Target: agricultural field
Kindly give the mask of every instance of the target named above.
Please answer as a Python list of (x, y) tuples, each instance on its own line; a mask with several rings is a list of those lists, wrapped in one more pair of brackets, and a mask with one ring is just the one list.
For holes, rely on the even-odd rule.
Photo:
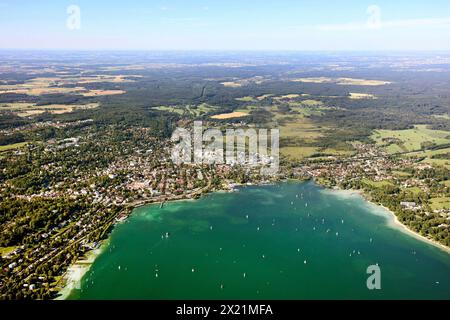
[(418, 187), (409, 187), (407, 188), (402, 188), (402, 190), (413, 194), (416, 195), (424, 191)]
[(17, 248), (14, 246), (10, 246), (12, 247), (0, 247), (0, 256), (3, 257), (7, 255), (11, 252), (15, 250)]
[(302, 96), (303, 95), (297, 94), (288, 94), (286, 95), (285, 95), (274, 97), (274, 100), (290, 100), (298, 98)]
[(270, 112), (272, 121), (266, 125), (278, 127), (280, 130), (280, 151), (283, 156), (293, 160), (301, 160), (312, 156), (317, 157), (324, 156), (344, 156), (353, 154), (351, 148), (342, 149), (342, 148), (324, 148), (313, 145), (320, 141), (325, 135), (330, 128), (318, 125), (309, 117), (314, 116), (322, 116), (326, 110), (331, 110), (322, 101), (311, 99), (307, 99), (303, 100), (304, 94), (290, 94), (278, 96), (274, 96), (269, 94), (265, 94), (254, 99), (262, 101), (267, 98), (271, 97), (272, 101), (270, 105), (248, 105), (235, 110), (241, 114), (249, 114), (258, 109)]
[(85, 97), (92, 97), (103, 96), (120, 95), (126, 93), (126, 91), (122, 90), (89, 90), (85, 92), (81, 92), (81, 95)]
[[(102, 70), (107, 71), (119, 71), (128, 70), (126, 71), (133, 70), (145, 70), (145, 66), (141, 65), (122, 65), (118, 66), (111, 66), (99, 68)], [(137, 77), (139, 76), (135, 76), (133, 77)]]
[(377, 80), (355, 79), (353, 78), (338, 78), (336, 83), (339, 85), (346, 85), (365, 86), (379, 86), (391, 84), (392, 82), (389, 81)]
[(274, 94), (266, 94), (262, 95), (255, 98), (259, 101), (262, 101), (266, 99), (274, 96)]
[(0, 111), (10, 111), (16, 114), (21, 117), (28, 117), (48, 112), (52, 114), (61, 114), (68, 113), (72, 112), (76, 110), (82, 110), (93, 109), (99, 107), (99, 103), (91, 103), (82, 105), (78, 104), (74, 105), (64, 104), (36, 105), (31, 103), (8, 103), (0, 105)]
[(100, 75), (98, 76), (87, 76), (75, 77), (71, 76), (47, 77), (36, 78), (29, 80), (22, 84), (6, 85), (0, 85), (0, 94), (25, 94), (31, 96), (39, 96), (47, 94), (71, 94), (82, 95), (86, 97), (90, 97), (123, 94), (126, 92), (122, 90), (89, 90), (82, 86), (83, 84), (102, 83), (121, 83), (132, 82), (136, 81), (128, 78), (137, 76), (116, 76)]
[(379, 181), (375, 181), (368, 179), (362, 179), (362, 182), (375, 188), (381, 188), (385, 186), (393, 186), (395, 185), (391, 182), (386, 180)]
[(438, 198), (432, 198), (430, 201), (430, 207), (434, 210), (450, 209), (450, 197), (440, 197)]
[(312, 141), (310, 140), (315, 140), (323, 136), (323, 128), (319, 128), (309, 120), (305, 118), (296, 117), (291, 119), (293, 121), (288, 121), (284, 123), (280, 126), (280, 138), (293, 138), (307, 140)]
[(379, 146), (384, 147), (386, 151), (392, 154), (394, 153), (409, 152), (423, 149), (424, 147), (428, 147), (434, 145), (436, 146), (450, 143), (450, 132), (448, 131), (434, 130), (428, 129), (426, 125), (418, 125), (413, 128), (415, 129), (401, 130), (378, 130), (373, 133), (371, 137)]
[(450, 159), (432, 159), (428, 158), (424, 160), (423, 159), (422, 163), (428, 163), (426, 164), (441, 166), (445, 167), (450, 170)]
[(357, 79), (353, 78), (339, 78), (319, 77), (311, 77), (307, 78), (298, 78), (290, 80), (296, 82), (308, 83), (325, 84), (325, 83), (330, 84), (345, 85), (362, 86), (380, 86), (390, 84), (392, 83), (388, 81), (376, 80)]
[(247, 113), (236, 111), (229, 113), (225, 113), (212, 116), (210, 117), (213, 119), (217, 119), (222, 120), (226, 119), (239, 118), (249, 116), (249, 114)]
[(318, 152), (318, 148), (314, 147), (304, 147), (296, 146), (294, 147), (289, 146), (285, 147), (281, 147), (280, 150), (281, 155), (293, 160), (299, 160), (310, 157), (314, 154)]
[(348, 156), (354, 154), (354, 151), (347, 150), (343, 150), (327, 148), (325, 149), (317, 147), (305, 146), (300, 146), (300, 142), (298, 146), (285, 146), (280, 148), (280, 152), (283, 156), (287, 157), (292, 160), (302, 160), (302, 159), (314, 157), (314, 159), (329, 159), (329, 157), (333, 157)]
[(411, 174), (407, 172), (403, 171), (392, 171), (392, 174), (399, 178), (407, 178), (411, 176)]
[(300, 101), (288, 101), (304, 96), (299, 94), (291, 94), (275, 97), (270, 94), (265, 94), (256, 98), (248, 97), (244, 99), (250, 101), (250, 99), (262, 101), (267, 98), (272, 97), (274, 101), (287, 102), (288, 110), (280, 108), (281, 104), (275, 104), (259, 106), (253, 105), (248, 105), (235, 110), (234, 113), (226, 114), (215, 116), (212, 118), (226, 118), (247, 115), (256, 110), (260, 109), (268, 111), (272, 114), (272, 122), (267, 125), (278, 127), (280, 130), (280, 140), (281, 138), (280, 153), (284, 156), (294, 160), (299, 160), (322, 153), (328, 155), (341, 155), (352, 153), (333, 149), (322, 150), (309, 144), (316, 142), (322, 137), (328, 128), (318, 126), (309, 118), (312, 114), (320, 116), (328, 108), (320, 101), (311, 99)]
[(350, 92), (349, 94), (349, 98), (353, 100), (370, 99), (377, 99), (377, 97), (371, 94), (361, 93), (354, 93)]
[(344, 150), (332, 148), (328, 148), (321, 150), (321, 153), (332, 156), (351, 156), (355, 154), (355, 151), (353, 150)]
[(249, 114), (251, 111), (260, 109), (261, 108), (263, 107), (259, 107), (255, 105), (247, 105), (247, 106), (234, 110), (235, 112), (239, 112)]
[(6, 145), (0, 146), (0, 152), (3, 152), (11, 150), (17, 149), (26, 145), (28, 143), (26, 142), (20, 142), (22, 143), (18, 143)]
[(326, 110), (332, 109), (326, 106), (322, 103), (322, 102), (314, 100), (303, 100), (305, 101), (297, 102), (289, 102), (288, 105), (291, 111), (298, 114), (302, 115), (305, 117), (315, 116), (319, 116), (323, 115)]
[(303, 113), (297, 113), (285, 115), (279, 113), (275, 113), (275, 118), (279, 124), (281, 144), (280, 151), (281, 154), (293, 160), (299, 160), (310, 157), (319, 152), (319, 148), (309, 145), (315, 142), (323, 136), (325, 129), (317, 126)]
[(232, 81), (226, 81), (228, 82), (223, 82), (221, 83), (224, 87), (235, 88), (241, 87), (242, 85), (241, 83)]
[(236, 98), (237, 101), (246, 102), (253, 102), (256, 100), (251, 96), (246, 96), (244, 97)]
[(322, 77), (312, 77), (308, 78), (300, 78), (292, 79), (291, 81), (295, 82), (312, 83), (320, 84), (325, 83), (332, 83), (333, 79), (332, 78)]
[(94, 83), (99, 83), (103, 82), (112, 83), (118, 83), (133, 82), (137, 81), (133, 78), (142, 78), (142, 76), (140, 75), (97, 75), (95, 76), (84, 77), (76, 78), (78, 77), (72, 78), (66, 78), (62, 80), (66, 83), (77, 83), (81, 84)]
[(409, 154), (409, 155), (414, 156), (425, 156), (429, 158), (450, 153), (450, 147), (448, 148), (444, 148), (435, 150), (431, 150), (418, 152), (414, 152)]
[(450, 115), (446, 114), (441, 114), (443, 115), (434, 115), (435, 118), (442, 119), (446, 119), (450, 120)]
[(187, 110), (187, 108), (185, 108), (178, 106), (161, 106), (157, 107), (154, 107), (151, 109), (165, 112), (180, 114), (178, 115), (183, 115)]
[(416, 152), (409, 153), (408, 156), (413, 157), (427, 157), (421, 162), (428, 164), (433, 165), (443, 166), (449, 169), (450, 169), (450, 156), (448, 156), (450, 153), (450, 148), (443, 148), (441, 149)]
[(319, 106), (323, 106), (324, 105), (321, 101), (310, 99), (305, 100), (301, 101), (301, 104), (305, 106), (312, 107), (317, 106), (315, 107)]
[(264, 77), (260, 76), (255, 76), (250, 78), (236, 79), (236, 78), (226, 81), (220, 82), (221, 85), (228, 88), (238, 88), (244, 86), (246, 86), (252, 84), (258, 84), (258, 85), (263, 83), (267, 80)]

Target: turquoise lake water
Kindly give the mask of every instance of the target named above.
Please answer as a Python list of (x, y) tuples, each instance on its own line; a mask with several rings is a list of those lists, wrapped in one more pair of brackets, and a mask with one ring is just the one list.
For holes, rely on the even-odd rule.
[[(168, 203), (162, 208), (156, 205), (137, 208), (126, 222), (117, 226), (111, 235), (108, 245), (81, 281), (81, 289), (72, 290), (69, 299), (450, 299), (450, 254), (436, 247), (410, 236), (392, 225), (392, 217), (383, 209), (367, 202), (360, 196), (337, 191), (325, 190), (311, 182), (304, 183), (287, 182), (274, 185), (241, 187), (239, 192), (210, 194), (198, 200)], [(368, 265), (379, 265), (381, 272), (381, 290), (369, 290), (366, 285)]]

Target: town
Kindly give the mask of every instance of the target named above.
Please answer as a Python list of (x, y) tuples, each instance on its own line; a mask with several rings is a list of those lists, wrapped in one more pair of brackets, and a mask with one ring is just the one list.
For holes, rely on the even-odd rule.
[[(96, 133), (97, 139), (92, 139), (94, 133), (89, 130), (83, 135), (59, 140), (53, 138), (40, 145), (29, 144), (23, 150), (13, 152), (2, 170), (6, 180), (1, 186), (2, 199), (1, 210), (3, 219), (11, 217), (10, 223), (3, 224), (0, 245), (13, 249), (1, 258), (2, 275), (0, 285), (2, 296), (11, 299), (25, 298), (42, 299), (50, 298), (56, 295), (67, 267), (88, 251), (98, 247), (100, 242), (116, 223), (123, 221), (133, 208), (145, 204), (195, 198), (214, 190), (232, 190), (236, 184), (264, 182), (271, 178), (261, 176), (256, 166), (200, 164), (174, 164), (171, 159), (170, 141), (153, 137), (146, 128), (129, 129), (126, 134), (108, 128)], [(25, 215), (30, 207), (43, 213), (38, 217)], [(11, 216), (17, 209), (20, 214)], [(24, 178), (12, 178), (19, 174)], [(23, 167), (24, 162), (28, 168)]]
[(353, 143), (353, 147), (358, 151), (355, 155), (342, 159), (332, 158), (317, 162), (307, 162), (294, 168), (291, 174), (295, 177), (313, 178), (316, 182), (330, 188), (361, 190), (368, 199), (386, 207), (395, 213), (398, 219), (410, 229), (424, 236), (435, 240), (448, 246), (450, 242), (447, 231), (450, 225), (450, 208), (433, 209), (429, 200), (434, 197), (442, 197), (449, 194), (449, 188), (444, 182), (449, 180), (450, 172), (447, 168), (435, 168), (428, 164), (419, 163), (421, 159), (407, 158), (397, 155), (391, 155), (372, 144)]
[[(153, 138), (146, 128), (129, 129), (117, 142), (118, 134), (113, 127), (95, 133), (98, 138), (92, 139), (93, 133), (89, 130), (82, 135), (60, 140), (52, 139), (41, 145), (29, 145), (8, 159), (9, 163), (2, 171), (6, 177), (14, 177), (14, 170), (24, 170), (20, 163), (39, 164), (39, 170), (30, 169), (23, 180), (16, 178), (7, 179), (1, 186), (3, 198), (1, 209), (7, 215), (13, 205), (23, 209), (31, 207), (35, 210), (42, 210), (44, 214), (51, 213), (44, 221), (19, 214), (2, 228), (1, 246), (15, 248), (1, 258), (2, 273), (1, 288), (2, 296), (9, 298), (35, 298), (42, 299), (54, 297), (62, 284), (67, 267), (88, 251), (96, 248), (116, 223), (124, 220), (134, 207), (144, 204), (194, 198), (215, 190), (232, 190), (236, 184), (260, 183), (289, 178), (302, 179), (312, 179), (325, 186), (346, 189), (361, 189), (372, 199), (396, 212), (400, 219), (415, 231), (448, 245), (449, 238), (442, 238), (441, 231), (448, 229), (450, 210), (431, 210), (428, 200), (430, 193), (448, 193), (448, 188), (438, 183), (448, 178), (449, 172), (438, 173), (433, 170), (432, 179), (426, 173), (434, 169), (429, 165), (417, 164), (414, 160), (389, 155), (375, 146), (360, 143), (352, 145), (358, 153), (348, 158), (331, 158), (319, 162), (309, 161), (294, 165), (284, 161), (279, 173), (274, 176), (262, 176), (256, 167), (234, 164), (177, 164), (172, 163), (168, 140)], [(414, 194), (400, 191), (408, 188), (418, 188)], [(421, 228), (425, 223), (433, 228)], [(406, 171), (411, 174), (400, 174)]]

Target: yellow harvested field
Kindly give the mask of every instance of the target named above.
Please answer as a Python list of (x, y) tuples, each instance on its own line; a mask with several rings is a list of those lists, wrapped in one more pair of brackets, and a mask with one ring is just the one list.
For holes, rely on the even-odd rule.
[(89, 90), (82, 86), (68, 87), (64, 87), (65, 85), (86, 84), (104, 82), (116, 83), (131, 82), (135, 80), (126, 79), (126, 77), (136, 77), (134, 76), (126, 76), (120, 75), (116, 76), (100, 75), (102, 76), (78, 77), (71, 76), (65, 77), (61, 76), (61, 77), (35, 78), (28, 81), (22, 84), (12, 85), (0, 85), (0, 94), (5, 94), (9, 93), (18, 94), (24, 94), (34, 96), (49, 94), (79, 94), (90, 97), (93, 96), (112, 95), (125, 93), (125, 91), (119, 90)]
[(36, 105), (32, 103), (18, 102), (14, 102), (16, 103), (1, 103), (0, 106), (0, 110), (11, 111), (18, 111), (33, 107)]
[(212, 116), (211, 118), (214, 119), (221, 119), (219, 120), (227, 119), (243, 117), (250, 115), (247, 113), (241, 112), (237, 112), (236, 110), (236, 112), (221, 114)]
[(130, 65), (126, 66), (113, 66), (103, 67), (102, 70), (109, 71), (113, 71), (130, 70), (145, 70), (145, 66), (141, 65)]
[(122, 75), (113, 76), (107, 75), (98, 75), (100, 76), (89, 77), (85, 77), (70, 79), (77, 83), (83, 84), (92, 83), (106, 82), (113, 83), (118, 83), (135, 82), (135, 80), (125, 78), (136, 78), (141, 77), (143, 76), (132, 75), (128, 76)]
[(288, 100), (295, 99), (301, 96), (300, 94), (286, 94), (288, 95), (284, 95), (277, 97), (273, 98), (276, 100)]
[(33, 116), (44, 113), (46, 111), (42, 109), (29, 109), (31, 110), (21, 111), (23, 112), (18, 112), (17, 115), (21, 117), (26, 117)]
[(450, 120), (450, 115), (446, 114), (441, 114), (443, 115), (433, 115), (433, 117), (442, 119), (446, 119)]
[(37, 96), (47, 94), (66, 94), (73, 93), (77, 94), (81, 92), (86, 90), (85, 88), (81, 87), (70, 88), (60, 87), (42, 87), (40, 88), (26, 88), (10, 90), (2, 90), (0, 87), (0, 94), (8, 93), (23, 94)]
[(231, 88), (241, 87), (242, 85), (241, 83), (235, 82), (222, 82), (221, 84), (225, 86), (226, 87), (233, 87)]
[(96, 108), (100, 105), (97, 103), (93, 103), (81, 105), (66, 105), (60, 104), (40, 105), (38, 106), (34, 104), (26, 103), (9, 103), (0, 105), (0, 110), (6, 110), (14, 112), (21, 117), (27, 117), (37, 115), (42, 113), (47, 112), (54, 114), (60, 114), (72, 112), (75, 110), (90, 109)]
[(349, 98), (354, 100), (367, 99), (377, 99), (377, 97), (371, 94), (359, 93), (350, 93), (350, 97)]
[(368, 86), (378, 86), (390, 84), (392, 83), (388, 81), (374, 80), (356, 79), (350, 78), (340, 78), (336, 79), (338, 80), (337, 84), (342, 85), (349, 85)]
[(377, 86), (390, 84), (392, 83), (388, 81), (374, 80), (359, 79), (351, 78), (338, 78), (318, 77), (312, 77), (308, 78), (298, 78), (290, 80), (294, 82), (313, 83), (321, 83), (319, 84), (327, 83), (341, 85), (345, 85), (366, 86)]
[(308, 78), (302, 78), (292, 79), (293, 82), (313, 83), (328, 83), (332, 82), (332, 80), (331, 78), (321, 77), (312, 77)]

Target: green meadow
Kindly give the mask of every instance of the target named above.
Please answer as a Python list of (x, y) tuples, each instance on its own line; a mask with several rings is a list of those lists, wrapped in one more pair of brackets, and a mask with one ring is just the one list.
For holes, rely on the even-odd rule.
[(416, 125), (413, 129), (401, 130), (376, 130), (371, 137), (378, 145), (384, 147), (388, 153), (410, 152), (423, 149), (426, 146), (436, 145), (436, 146), (450, 143), (450, 132), (446, 131), (428, 129), (426, 125)]
[(10, 144), (8, 145), (0, 146), (0, 152), (8, 151), (10, 150), (17, 149), (26, 145), (28, 143), (26, 142), (22, 142), (20, 143)]

